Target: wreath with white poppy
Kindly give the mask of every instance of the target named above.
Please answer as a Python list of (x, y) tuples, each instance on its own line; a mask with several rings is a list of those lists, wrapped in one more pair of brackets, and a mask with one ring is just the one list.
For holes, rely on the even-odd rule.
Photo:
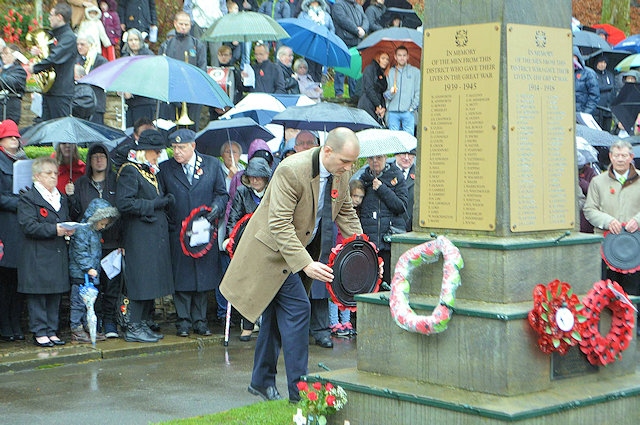
[[(465, 266), (459, 250), (445, 236), (439, 236), (436, 240), (430, 241), (417, 246), (405, 252), (399, 259), (396, 265), (391, 285), (391, 291), (389, 302), (392, 317), (398, 326), (408, 331), (429, 335), (442, 332), (447, 329), (448, 322), (450, 321), (455, 303), (455, 291), (461, 284), (459, 270)], [(409, 297), (410, 287), (409, 278), (412, 270), (424, 263), (432, 263), (438, 260), (441, 253), (443, 257), (443, 276), (439, 302), (430, 316), (416, 314), (409, 304)]]

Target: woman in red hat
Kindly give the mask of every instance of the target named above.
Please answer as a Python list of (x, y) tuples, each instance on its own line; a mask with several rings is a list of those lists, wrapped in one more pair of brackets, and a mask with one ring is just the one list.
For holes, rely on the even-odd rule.
[(17, 292), (17, 264), (18, 252), (22, 243), (22, 234), (18, 226), (17, 215), (17, 205), (19, 196), (13, 193), (13, 163), (18, 160), (27, 159), (26, 155), (20, 145), (20, 135), (16, 123), (11, 120), (5, 120), (0, 125), (0, 239), (4, 244), (4, 254), (0, 260), (0, 340), (10, 342), (16, 340), (25, 340), (20, 324), (23, 308), (23, 295)]

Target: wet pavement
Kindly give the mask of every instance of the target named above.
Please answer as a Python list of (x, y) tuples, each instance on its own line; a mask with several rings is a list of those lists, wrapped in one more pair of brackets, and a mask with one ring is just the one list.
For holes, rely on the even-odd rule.
[[(176, 337), (173, 325), (167, 324), (162, 327), (165, 337), (160, 343), (127, 343), (121, 339), (98, 342), (95, 350), (89, 345), (68, 344), (60, 348), (38, 348), (29, 342), (0, 343), (0, 424), (143, 424), (214, 413), (262, 401), (246, 392), (250, 380), (255, 340), (245, 343), (238, 340), (239, 331), (233, 332), (228, 347), (223, 346), (222, 330), (213, 328), (213, 337)], [(332, 370), (356, 366), (356, 339), (334, 338), (334, 349), (326, 349), (310, 344), (309, 374), (322, 372), (319, 362)], [(283, 362), (281, 355), (277, 385), (283, 396), (287, 396)]]

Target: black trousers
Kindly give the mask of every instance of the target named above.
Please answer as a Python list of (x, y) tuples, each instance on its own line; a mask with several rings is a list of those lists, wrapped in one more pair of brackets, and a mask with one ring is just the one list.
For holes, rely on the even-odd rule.
[(13, 268), (0, 267), (0, 336), (8, 337), (15, 335), (23, 335), (20, 324), (23, 310), (24, 299), (24, 295), (16, 291), (18, 282), (17, 275), (17, 269)]
[(59, 312), (62, 295), (60, 292), (59, 294), (27, 294), (27, 304), (29, 315), (29, 322), (30, 330), (36, 337), (45, 336), (53, 336), (57, 334), (59, 323)]
[(70, 116), (71, 114), (72, 96), (53, 96), (44, 94), (43, 97), (43, 111), (42, 120), (45, 121), (51, 119)]
[(177, 316), (176, 324), (176, 328), (187, 330), (191, 327), (195, 328), (203, 325), (207, 326), (207, 320), (206, 316), (208, 303), (208, 292), (182, 291), (176, 291), (173, 298)]

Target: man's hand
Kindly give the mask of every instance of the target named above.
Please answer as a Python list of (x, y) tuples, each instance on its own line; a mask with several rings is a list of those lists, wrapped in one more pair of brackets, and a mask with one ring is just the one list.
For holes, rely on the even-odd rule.
[(303, 268), (304, 273), (311, 278), (317, 280), (325, 282), (332, 282), (334, 277), (332, 269), (325, 264), (317, 261), (311, 263)]
[(632, 233), (638, 230), (638, 224), (636, 220), (634, 219), (632, 219), (628, 221), (624, 227), (626, 231)]
[(373, 183), (372, 181), (372, 186), (374, 190), (376, 190), (383, 184), (382, 181), (377, 178), (374, 178)]
[(71, 182), (70, 182), (65, 185), (65, 191), (66, 195), (70, 196), (74, 195), (75, 191), (75, 187), (73, 183)]
[[(617, 219), (613, 219), (609, 224), (608, 230), (612, 233), (616, 235), (620, 233), (622, 229), (622, 225)], [(637, 227), (637, 222), (636, 224), (636, 229)]]

